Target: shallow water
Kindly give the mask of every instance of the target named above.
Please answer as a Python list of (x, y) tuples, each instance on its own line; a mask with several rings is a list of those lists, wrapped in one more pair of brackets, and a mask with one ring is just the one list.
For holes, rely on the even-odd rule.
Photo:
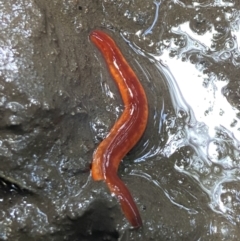
[[(239, 13), (237, 7), (234, 3), (220, 1), (201, 3), (194, 2), (187, 4), (179, 1), (168, 3), (164, 1), (160, 2), (154, 1), (153, 5), (156, 11), (149, 28), (133, 30), (121, 29), (120, 34), (136, 54), (140, 55), (149, 60), (157, 74), (147, 70), (145, 66), (139, 64), (141, 69), (154, 86), (162, 85), (162, 80), (167, 85), (174, 113), (169, 114), (168, 107), (164, 100), (165, 96), (159, 97), (158, 89), (150, 90), (155, 97), (155, 102), (151, 102), (157, 114), (152, 116), (156, 122), (154, 123), (155, 131), (159, 133), (159, 145), (155, 145), (148, 140), (146, 144), (150, 150), (137, 158), (135, 162), (147, 162), (151, 160), (166, 157), (175, 163), (171, 167), (181, 173), (183, 179), (187, 174), (208, 196), (207, 204), (213, 212), (206, 220), (210, 229), (202, 233), (196, 240), (216, 237), (220, 239), (237, 239), (238, 235), (237, 228), (239, 220), (239, 208), (237, 184), (239, 180), (239, 142), (240, 138), (238, 98), (230, 99), (230, 95), (239, 95), (234, 93), (235, 89), (231, 89), (230, 84), (237, 85), (236, 78), (239, 66), (238, 62), (239, 54), (238, 44), (239, 40)], [(171, 188), (167, 186), (163, 187), (158, 181), (162, 178), (143, 169), (141, 170), (132, 170), (130, 174), (146, 179), (165, 192), (166, 197), (176, 206), (183, 208), (181, 202), (174, 201), (170, 193)], [(214, 213), (224, 217), (224, 228), (222, 228), (223, 218), (216, 219), (212, 225)], [(171, 18), (171, 13), (166, 17), (166, 9), (175, 13), (175, 19)], [(197, 212), (187, 206), (183, 207), (195, 216)], [(165, 141), (161, 143), (162, 133), (167, 133)], [(181, 195), (185, 187), (174, 191)], [(160, 26), (165, 30), (159, 31)], [(184, 15), (188, 13), (190, 19)], [(183, 183), (180, 177), (179, 184)]]

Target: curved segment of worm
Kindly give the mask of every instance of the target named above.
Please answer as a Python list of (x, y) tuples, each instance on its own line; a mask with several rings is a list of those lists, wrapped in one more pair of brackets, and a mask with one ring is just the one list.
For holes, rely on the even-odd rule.
[(119, 165), (124, 156), (132, 149), (139, 140), (144, 132), (147, 124), (148, 116), (148, 104), (145, 92), (137, 76), (129, 65), (114, 41), (109, 35), (99, 30), (96, 30), (90, 33), (90, 40), (95, 44), (102, 54), (108, 67), (109, 71), (115, 82), (118, 88), (122, 98), (124, 106), (123, 112), (110, 131), (108, 135), (99, 145), (93, 155), (92, 168), (92, 178), (95, 180), (104, 180), (108, 186), (111, 192), (115, 194), (119, 201), (126, 217), (134, 228), (142, 227), (142, 221), (136, 205), (129, 191), (125, 185), (117, 175)]

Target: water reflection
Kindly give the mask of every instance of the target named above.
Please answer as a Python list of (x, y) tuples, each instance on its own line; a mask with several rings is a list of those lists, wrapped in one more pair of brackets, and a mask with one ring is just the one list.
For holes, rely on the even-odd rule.
[[(176, 36), (178, 36), (176, 41), (173, 40), (167, 43), (168, 47), (159, 52), (160, 47), (156, 53), (150, 53), (140, 47), (134, 42), (130, 41), (126, 32), (121, 35), (132, 49), (137, 53), (148, 59), (154, 66), (167, 83), (175, 113), (175, 118), (171, 119), (164, 111), (164, 99), (161, 111), (161, 117), (159, 121), (160, 130), (164, 124), (165, 131), (168, 133), (168, 139), (163, 147), (155, 147), (136, 161), (142, 161), (154, 156), (161, 155), (166, 157), (170, 157), (182, 148), (187, 146), (191, 147), (194, 151), (190, 158), (184, 158), (188, 155), (183, 151), (182, 159), (175, 160), (174, 169), (194, 179), (209, 197), (209, 206), (214, 212), (219, 213), (229, 220), (233, 225), (238, 221), (239, 212), (237, 208), (239, 200), (235, 190), (231, 188), (226, 190), (226, 185), (239, 181), (240, 154), (239, 150), (240, 146), (240, 128), (238, 114), (238, 109), (231, 105), (223, 94), (224, 89), (230, 80), (217, 74), (209, 69), (208, 63), (216, 62), (220, 64), (230, 60), (236, 66), (238, 66), (237, 61), (239, 54), (237, 37), (231, 33), (230, 29), (227, 29), (221, 40), (224, 42), (224, 48), (216, 48), (212, 43), (219, 40), (216, 33), (207, 31), (205, 35), (198, 36), (193, 32), (189, 26), (189, 21), (177, 27), (172, 27), (171, 31)], [(139, 175), (146, 179), (146, 173), (138, 173), (133, 171), (132, 175)], [(137, 32), (137, 36), (144, 39), (146, 34), (146, 30), (142, 36), (141, 32)], [(194, 56), (200, 58), (194, 62), (190, 60)], [(154, 29), (151, 25), (150, 33)], [(157, 181), (153, 179), (152, 182), (156, 184)], [(148, 176), (147, 179), (150, 180), (153, 178)], [(168, 200), (172, 201), (170, 195)], [(182, 44), (178, 43), (182, 40)]]

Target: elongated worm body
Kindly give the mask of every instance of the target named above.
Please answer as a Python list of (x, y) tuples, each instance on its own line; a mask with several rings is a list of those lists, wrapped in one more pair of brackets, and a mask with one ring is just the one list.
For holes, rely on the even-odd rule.
[(97, 181), (102, 180), (106, 182), (111, 192), (115, 194), (119, 201), (126, 217), (134, 228), (142, 227), (142, 221), (137, 207), (129, 191), (125, 185), (117, 175), (119, 165), (124, 156), (132, 149), (139, 140), (144, 132), (147, 124), (148, 116), (148, 104), (145, 92), (137, 76), (129, 65), (114, 41), (109, 35), (99, 30), (91, 31), (90, 40), (95, 44), (102, 54), (104, 58), (110, 73), (118, 88), (122, 98), (124, 106), (124, 110), (119, 119), (115, 123), (107, 136), (99, 145), (93, 155), (92, 168), (92, 178)]

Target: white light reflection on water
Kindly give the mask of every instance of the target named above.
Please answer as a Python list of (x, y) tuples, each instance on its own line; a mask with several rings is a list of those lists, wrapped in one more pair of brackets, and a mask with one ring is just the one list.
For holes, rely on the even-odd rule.
[[(237, 139), (240, 140), (240, 124), (237, 117), (238, 110), (230, 105), (229, 103), (223, 95), (221, 91), (223, 87), (227, 84), (227, 82), (218, 80), (215, 75), (209, 76), (200, 72), (196, 70), (195, 66), (188, 62), (183, 62), (175, 58), (169, 58), (167, 51), (160, 57), (164, 62), (170, 69), (173, 76), (176, 76), (176, 80), (182, 95), (193, 111), (198, 122), (204, 122), (208, 126), (209, 132), (210, 137), (215, 137), (215, 130), (216, 126), (222, 126), (232, 132)], [(204, 86), (204, 79), (208, 80), (208, 86)]]
[(169, 157), (181, 147), (190, 146), (195, 150), (195, 154), (191, 157), (191, 161), (186, 165), (182, 165), (176, 162), (175, 169), (195, 179), (203, 190), (207, 193), (210, 199), (209, 205), (213, 211), (220, 213), (233, 223), (237, 222), (237, 214), (235, 208), (236, 207), (231, 198), (227, 202), (221, 197), (225, 193), (224, 184), (232, 182), (239, 181), (240, 165), (240, 124), (237, 116), (238, 110), (232, 106), (222, 94), (222, 88), (227, 85), (228, 81), (219, 80), (214, 73), (208, 74), (203, 73), (204, 67), (195, 66), (186, 60), (182, 62), (181, 58), (195, 52), (223, 64), (226, 59), (221, 57), (228, 52), (227, 58), (232, 60), (234, 65), (234, 56), (232, 53), (238, 51), (238, 42), (240, 40), (236, 31), (232, 34), (233, 38), (231, 40), (234, 44), (229, 48), (216, 52), (209, 50), (210, 43), (209, 39), (213, 33), (208, 32), (200, 37), (192, 32), (188, 26), (188, 22), (177, 28), (172, 29), (173, 33), (181, 35), (185, 37), (187, 43), (184, 48), (178, 50), (178, 58), (169, 58), (169, 50), (175, 46), (172, 46), (159, 55), (148, 54), (134, 44), (128, 43), (137, 53), (147, 57), (158, 70), (160, 75), (164, 76), (169, 89), (176, 116), (179, 117), (183, 111), (187, 116), (184, 128), (179, 128), (175, 134), (169, 136), (167, 142), (161, 151), (162, 155)]
[[(214, 211), (222, 213), (227, 218), (235, 224), (234, 203), (225, 205), (221, 197), (224, 192), (222, 184), (239, 180), (239, 153), (240, 127), (237, 115), (237, 109), (230, 104), (223, 95), (221, 90), (228, 82), (218, 80), (214, 74), (209, 76), (196, 69), (195, 66), (187, 62), (183, 62), (175, 58), (169, 58), (167, 51), (160, 57), (169, 68), (173, 76), (175, 76), (179, 89), (172, 89), (174, 95), (179, 97), (184, 96), (184, 98), (194, 113), (194, 117), (197, 121), (194, 126), (189, 127), (187, 122), (185, 130), (189, 142), (194, 146), (196, 150), (201, 150), (192, 158), (192, 162), (187, 168), (175, 164), (176, 169), (192, 177), (197, 180), (202, 188), (210, 196), (210, 206)], [(194, 35), (185, 25), (185, 32), (192, 41)], [(205, 127), (203, 132), (198, 127), (199, 124)], [(203, 84), (205, 79), (209, 81), (207, 86)], [(224, 138), (220, 137), (219, 133), (223, 133), (225, 136)], [(210, 162), (203, 162), (204, 159), (208, 159)], [(216, 60), (216, 52), (212, 57)], [(190, 141), (194, 138), (197, 142)], [(171, 81), (176, 81), (172, 77)], [(191, 45), (188, 50), (191, 51)], [(233, 155), (229, 155), (232, 151)], [(202, 175), (204, 171), (206, 175)], [(176, 93), (180, 90), (181, 93)], [(205, 37), (210, 37), (206, 35)]]

